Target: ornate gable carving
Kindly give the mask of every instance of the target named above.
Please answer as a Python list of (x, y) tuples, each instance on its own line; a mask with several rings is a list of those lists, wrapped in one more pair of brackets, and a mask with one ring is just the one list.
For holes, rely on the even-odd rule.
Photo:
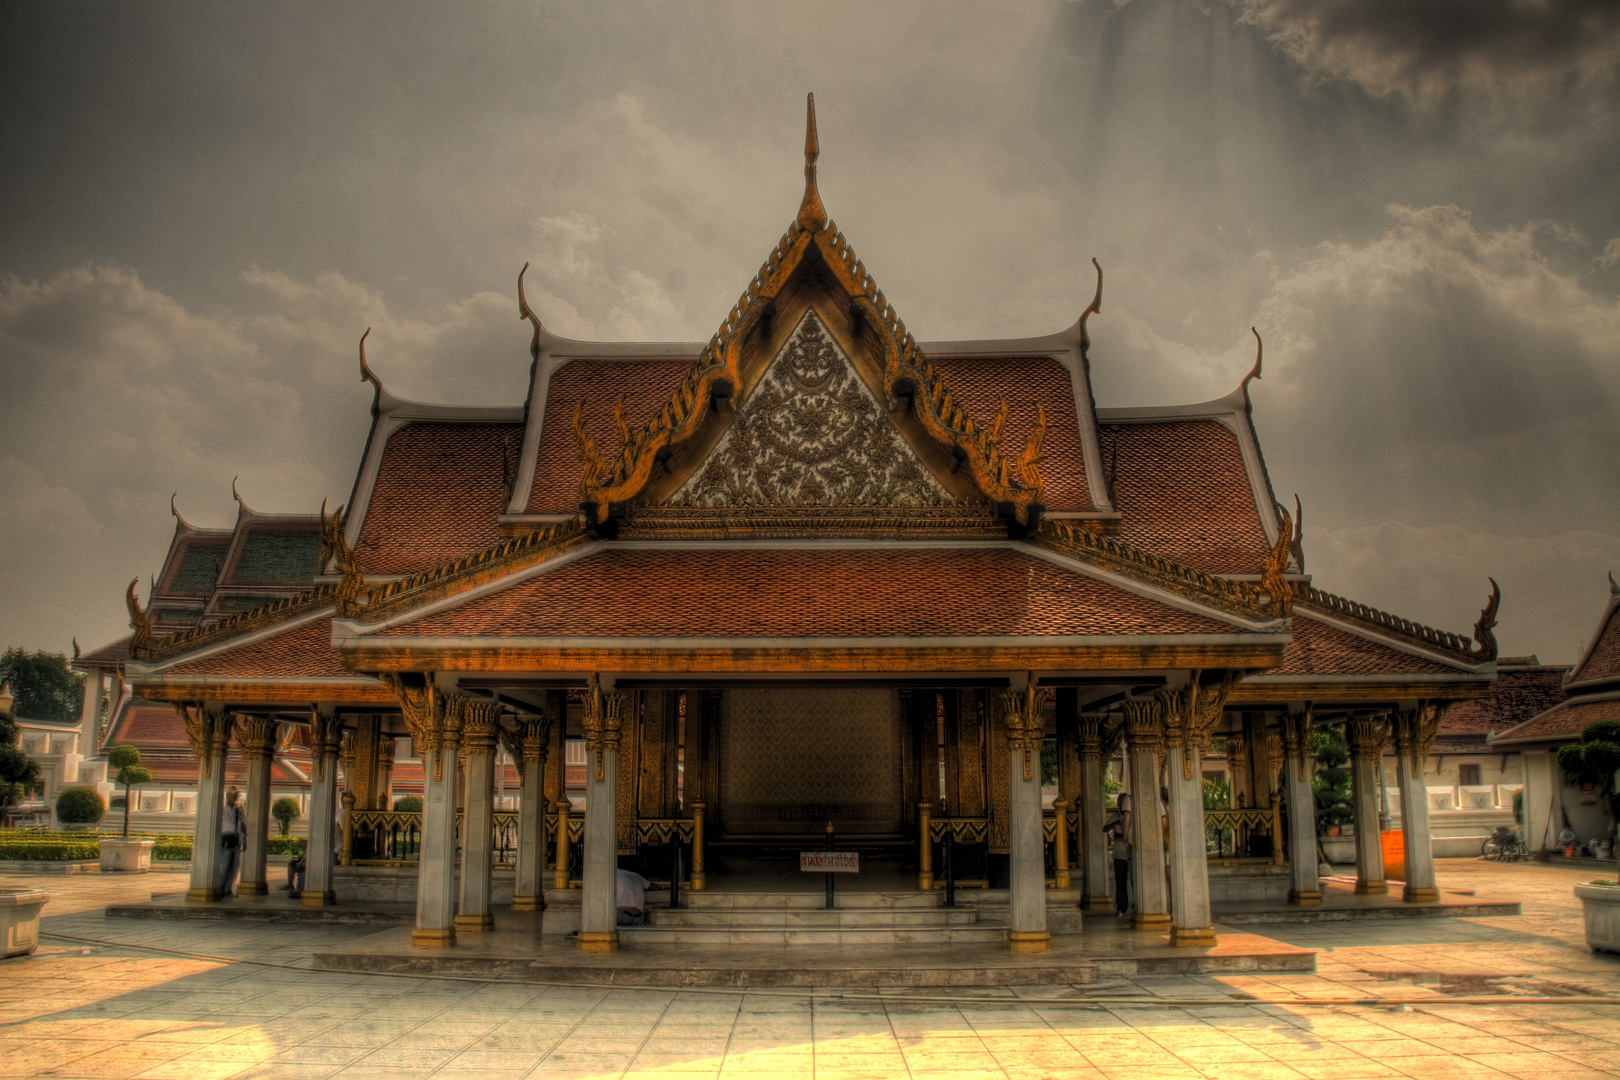
[(875, 507), (933, 507), (953, 502), (949, 493), (917, 458), (813, 309), (807, 312), (737, 413), (721, 441), (668, 502), (670, 506), (707, 508), (860, 506)]

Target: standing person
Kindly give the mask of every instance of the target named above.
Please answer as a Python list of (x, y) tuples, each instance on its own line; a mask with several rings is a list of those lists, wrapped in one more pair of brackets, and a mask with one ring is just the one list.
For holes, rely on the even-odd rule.
[(241, 797), (239, 789), (233, 786), (228, 791), (221, 820), (221, 844), (223, 849), (221, 883), (221, 896), (238, 896), (238, 883), (241, 867), (241, 851), (246, 835), (245, 817), (240, 803)]
[(1112, 853), (1115, 875), (1115, 896), (1117, 915), (1124, 916), (1130, 912), (1129, 891), (1131, 877), (1130, 864), (1132, 853), (1130, 838), (1133, 834), (1134, 824), (1129, 794), (1123, 793), (1117, 797), (1117, 810), (1104, 821), (1103, 836), (1113, 836)]

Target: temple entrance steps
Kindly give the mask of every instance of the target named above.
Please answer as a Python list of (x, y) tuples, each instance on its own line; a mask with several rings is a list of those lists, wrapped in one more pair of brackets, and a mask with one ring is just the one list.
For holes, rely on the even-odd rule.
[(1005, 919), (983, 919), (975, 906), (942, 907), (936, 894), (920, 893), (902, 894), (851, 892), (837, 896), (835, 909), (826, 909), (823, 895), (801, 892), (783, 892), (687, 893), (682, 908), (654, 907), (649, 910), (647, 924), (620, 928), (626, 943), (652, 944), (765, 945), (825, 944), (987, 944), (1007, 941), (1008, 925)]

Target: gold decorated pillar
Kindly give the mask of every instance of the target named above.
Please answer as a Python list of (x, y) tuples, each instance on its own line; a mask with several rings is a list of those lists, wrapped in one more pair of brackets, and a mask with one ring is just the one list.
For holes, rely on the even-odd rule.
[(425, 675), (421, 688), (408, 684), (405, 677), (385, 672), (381, 677), (400, 702), (401, 712), (423, 767), (424, 789), (418, 874), (416, 923), (411, 933), (412, 944), (419, 947), (441, 947), (455, 944), (456, 864), (456, 789), (462, 716), (460, 695), (447, 695), (438, 688), (431, 673)]
[(397, 748), (397, 739), (393, 734), (380, 733), (378, 744), (376, 778), (374, 788), (373, 808), (379, 810), (391, 810), (393, 805), (392, 792), (393, 773)]
[(1351, 753), (1353, 806), (1356, 837), (1357, 880), (1355, 890), (1359, 894), (1385, 894), (1388, 890), (1382, 854), (1379, 814), (1377, 772), (1381, 768), (1383, 751), (1387, 737), (1387, 725), (1383, 720), (1371, 717), (1353, 717), (1346, 721), (1346, 734)]
[(240, 895), (263, 895), (268, 893), (267, 871), (267, 849), (269, 833), (271, 786), (271, 772), (279, 725), (274, 719), (265, 717), (248, 717), (242, 721), (239, 729), (238, 744), (245, 762), (247, 774), (244, 845), (242, 855), (242, 871), (238, 890)]
[(494, 922), (491, 907), (493, 859), (493, 831), (494, 765), (501, 706), (499, 702), (459, 696), (462, 725), (462, 750), (466, 790), (461, 836), (460, 906), (454, 922), (458, 933), (493, 930)]
[(587, 748), (586, 814), (585, 818), (581, 908), (581, 929), (577, 940), (581, 948), (590, 951), (610, 950), (618, 946), (616, 883), (618, 855), (617, 813), (619, 797), (619, 753), (626, 696), (604, 688), (596, 676), (592, 676), (585, 706), (584, 722)]
[(1004, 692), (999, 700), (1009, 746), (1005, 761), (1008, 772), (1009, 892), (1011, 924), (1009, 939), (1014, 950), (1045, 949), (1051, 939), (1047, 929), (1044, 860), (1044, 836), (1040, 787), (1041, 775), (1040, 760), (1044, 729), (1043, 703), (1033, 672), (1024, 677), (1025, 686)]
[(190, 882), (186, 897), (187, 903), (203, 903), (218, 900), (221, 894), (222, 841), (221, 824), (228, 752), (235, 725), (235, 717), (224, 710), (203, 705), (192, 706), (176, 705), (183, 720), (188, 740), (199, 767), (196, 819)]
[(1302, 712), (1286, 712), (1280, 716), (1288, 806), (1288, 856), (1291, 868), (1289, 903), (1302, 906), (1316, 906), (1322, 903), (1316, 843), (1315, 803), (1311, 785), (1311, 761), (1309, 751), (1312, 716), (1308, 704)]
[(542, 781), (546, 766), (553, 720), (548, 716), (520, 718), (514, 731), (502, 730), (502, 737), (509, 753), (520, 768), (519, 831), (512, 909), (517, 912), (544, 909), (542, 882), (545, 844), (545, 796), (542, 790)]
[(1166, 752), (1165, 705), (1160, 699), (1124, 702), (1131, 810), (1131, 885), (1136, 927), (1146, 929), (1160, 929), (1172, 920), (1167, 903), (1164, 864), (1165, 857), (1159, 794), (1158, 765), (1160, 757)]
[(1201, 754), (1222, 717), (1223, 707), (1239, 675), (1228, 672), (1218, 681), (1204, 684), (1202, 671), (1191, 671), (1187, 686), (1178, 691), (1161, 693), (1166, 727), (1166, 785), (1169, 791), (1169, 801), (1171, 942), (1178, 946), (1209, 947), (1217, 943), (1211, 913), (1202, 789)]
[(327, 707), (317, 707), (312, 712), (312, 787), (306, 855), (306, 878), (302, 901), (305, 906), (330, 906), (336, 902), (333, 880), (334, 850), (337, 846), (336, 824), (338, 771), (343, 739), (342, 720)]
[(1440, 709), (1420, 702), (1417, 707), (1396, 712), (1392, 719), (1397, 750), (1397, 763), (1405, 862), (1403, 900), (1412, 904), (1439, 901), (1428, 816), (1427, 789), (1423, 777), (1427, 756), (1439, 731)]

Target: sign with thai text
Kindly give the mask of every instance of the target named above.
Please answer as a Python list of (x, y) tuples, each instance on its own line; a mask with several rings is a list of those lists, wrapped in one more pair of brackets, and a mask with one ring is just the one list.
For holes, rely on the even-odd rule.
[(818, 851), (803, 851), (800, 856), (800, 870), (807, 872), (830, 873), (859, 873), (859, 852)]

